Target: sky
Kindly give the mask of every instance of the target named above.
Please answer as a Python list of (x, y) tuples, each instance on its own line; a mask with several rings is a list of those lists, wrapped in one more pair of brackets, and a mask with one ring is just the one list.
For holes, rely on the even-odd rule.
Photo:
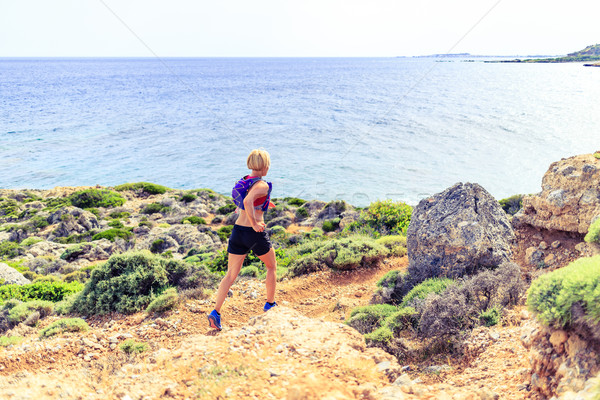
[(563, 55), (600, 42), (600, 24), (596, 21), (600, 11), (600, 2), (588, 0), (559, 1), (555, 0), (325, 0), (92, 0), (0, 0), (0, 57), (325, 57), (386, 57), (454, 53), (467, 53), (485, 55)]

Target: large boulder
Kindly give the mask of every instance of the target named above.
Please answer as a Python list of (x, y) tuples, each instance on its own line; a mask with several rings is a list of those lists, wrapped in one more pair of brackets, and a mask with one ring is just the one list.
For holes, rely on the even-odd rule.
[(484, 268), (492, 268), (510, 260), (511, 254), (510, 245), (516, 238), (507, 216), (498, 203), (484, 188), (477, 184), (459, 183), (442, 192), (421, 201), (413, 211), (410, 224), (407, 231), (407, 245), (409, 261), (408, 274), (413, 285), (431, 277), (443, 277), (456, 278), (466, 275), (471, 275)]
[(600, 159), (595, 158), (591, 153), (572, 157), (552, 163), (542, 179), (542, 193), (523, 197), (523, 209), (512, 219), (514, 224), (527, 224), (539, 228), (585, 234), (594, 218), (600, 216)]
[(15, 284), (22, 285), (27, 284), (32, 282), (24, 277), (20, 272), (4, 263), (0, 263), (0, 280), (4, 280), (4, 284)]

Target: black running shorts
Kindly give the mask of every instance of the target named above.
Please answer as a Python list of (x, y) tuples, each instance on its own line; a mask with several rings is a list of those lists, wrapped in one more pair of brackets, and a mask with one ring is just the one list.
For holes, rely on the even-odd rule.
[(267, 232), (257, 232), (251, 227), (242, 226), (238, 225), (234, 225), (231, 236), (230, 236), (227, 249), (228, 253), (239, 255), (248, 254), (252, 250), (256, 256), (261, 256), (269, 252), (272, 246)]

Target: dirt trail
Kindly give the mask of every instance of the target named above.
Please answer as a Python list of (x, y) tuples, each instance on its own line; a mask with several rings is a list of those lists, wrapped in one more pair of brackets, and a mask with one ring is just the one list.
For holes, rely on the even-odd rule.
[[(222, 310), (224, 330), (220, 333), (207, 328), (206, 314), (213, 308), (212, 300), (190, 300), (176, 311), (159, 318), (141, 313), (129, 316), (111, 315), (87, 319), (92, 330), (83, 334), (64, 334), (59, 337), (40, 341), (32, 331), (22, 344), (11, 348), (0, 348), (0, 388), (0, 398), (28, 398), (25, 393), (33, 393), (34, 398), (54, 398), (55, 394), (81, 391), (80, 387), (69, 392), (69, 383), (83, 379), (67, 371), (80, 371), (89, 381), (90, 396), (81, 398), (97, 398), (97, 393), (106, 393), (108, 398), (127, 399), (127, 391), (121, 393), (109, 383), (111, 374), (142, 361), (147, 362), (149, 356), (125, 356), (111, 341), (116, 336), (120, 342), (126, 337), (148, 343), (151, 349), (146, 355), (163, 348), (176, 356), (192, 343), (198, 343), (197, 337), (204, 336), (211, 344), (220, 348), (228, 344), (223, 342), (231, 334), (248, 326), (253, 317), (263, 315), (264, 283), (254, 279), (239, 279), (232, 288), (232, 296), (227, 299)], [(407, 363), (407, 375), (410, 383), (401, 387), (405, 398), (456, 399), (500, 398), (513, 399), (526, 398), (523, 384), (523, 371), (527, 368), (526, 353), (519, 341), (518, 315), (514, 324), (490, 329), (482, 328), (474, 332), (473, 339), (474, 347), (480, 346), (483, 353), (469, 361), (446, 359), (441, 368), (426, 369), (427, 364)], [(376, 282), (390, 270), (407, 268), (407, 257), (388, 260), (378, 267), (344, 272), (324, 271), (278, 283), (277, 301), (284, 307), (291, 308), (310, 318), (338, 323), (347, 318), (353, 307), (367, 304), (376, 288)], [(340, 366), (327, 358), (307, 362), (290, 358), (282, 368), (295, 369), (296, 378), (287, 380), (285, 385), (308, 386), (312, 378), (315, 383), (324, 377), (339, 386), (358, 385), (363, 382), (360, 390), (342, 392), (341, 398), (379, 398), (375, 390), (389, 384), (382, 374), (372, 374), (369, 386), (363, 389), (367, 368), (360, 365), (342, 367), (352, 372), (354, 381), (340, 374)], [(244, 381), (246, 398), (261, 398), (265, 377), (256, 376), (253, 382)], [(165, 372), (163, 385), (172, 387), (171, 398), (186, 398), (185, 390), (175, 390), (176, 383), (167, 384), (169, 373)], [(291, 392), (280, 384), (269, 393), (274, 398), (284, 398)], [(253, 359), (259, 369), (269, 367), (260, 356), (247, 356), (246, 363)], [(62, 382), (62, 391), (46, 390), (58, 378)], [(203, 352), (192, 363), (209, 362)], [(235, 351), (222, 359), (235, 364)], [(225, 352), (236, 346), (235, 340), (228, 339), (229, 347), (223, 347)], [(305, 393), (306, 398), (320, 398), (317, 394), (309, 395)], [(177, 376), (182, 372), (174, 369), (170, 374)], [(54, 319), (44, 320), (42, 327)]]

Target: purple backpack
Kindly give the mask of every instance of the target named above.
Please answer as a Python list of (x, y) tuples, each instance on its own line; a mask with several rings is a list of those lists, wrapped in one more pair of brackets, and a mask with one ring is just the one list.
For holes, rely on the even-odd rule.
[[(235, 205), (240, 209), (244, 210), (244, 200), (247, 194), (250, 189), (254, 184), (263, 179), (260, 177), (254, 177), (248, 180), (249, 176), (246, 176), (241, 179), (237, 181), (232, 190), (232, 197)], [(262, 211), (266, 211), (269, 207), (270, 199), (270, 195), (272, 188), (271, 182), (266, 182), (269, 187), (268, 193), (264, 202), (260, 207)]]

